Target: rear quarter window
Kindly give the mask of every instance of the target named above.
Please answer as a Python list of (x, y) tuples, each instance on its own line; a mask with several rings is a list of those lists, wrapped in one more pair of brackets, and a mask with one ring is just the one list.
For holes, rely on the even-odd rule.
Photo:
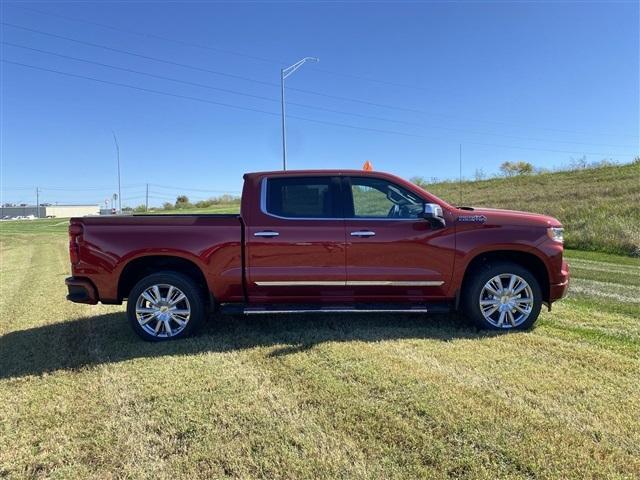
[(266, 182), (266, 213), (289, 218), (334, 218), (335, 204), (335, 189), (332, 183), (332, 177), (293, 177), (291, 178), (269, 178)]

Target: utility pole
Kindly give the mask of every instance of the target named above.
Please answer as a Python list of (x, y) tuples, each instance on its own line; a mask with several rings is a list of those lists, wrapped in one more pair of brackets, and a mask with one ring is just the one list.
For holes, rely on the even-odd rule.
[(145, 212), (149, 211), (148, 210), (148, 206), (149, 190), (149, 185), (147, 182), (146, 187), (145, 204)]
[(285, 103), (285, 85), (284, 80), (292, 74), (305, 63), (308, 61), (319, 62), (319, 59), (315, 57), (305, 57), (289, 67), (281, 69), (281, 108), (282, 140), (283, 170), (287, 171), (287, 159), (286, 136), (286, 126)]
[(117, 166), (118, 188), (118, 213), (120, 214), (122, 213), (121, 204), (121, 189), (120, 166), (120, 153), (119, 146), (116, 135), (114, 131), (112, 131), (113, 136), (116, 149), (117, 159)]
[(462, 206), (462, 144), (460, 144), (459, 147), (459, 206)]
[(40, 218), (40, 212), (39, 195), (40, 191), (39, 187), (36, 187), (36, 217), (39, 218)]

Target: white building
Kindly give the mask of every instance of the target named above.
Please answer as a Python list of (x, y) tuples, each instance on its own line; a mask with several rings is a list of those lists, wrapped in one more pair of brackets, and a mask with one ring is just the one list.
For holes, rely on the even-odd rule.
[(101, 212), (98, 204), (93, 205), (81, 204), (77, 205), (71, 204), (56, 204), (37, 207), (33, 205), (9, 207), (0, 207), (0, 218), (33, 215), (40, 218), (57, 218), (80, 217), (90, 215), (97, 215)]

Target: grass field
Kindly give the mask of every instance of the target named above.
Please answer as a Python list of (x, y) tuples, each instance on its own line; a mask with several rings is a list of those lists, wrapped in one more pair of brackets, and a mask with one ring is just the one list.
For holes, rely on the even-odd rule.
[(15, 478), (361, 478), (455, 477), (460, 478), (640, 478), (640, 259), (589, 252), (568, 251), (573, 273), (570, 297), (555, 305), (530, 332), (498, 335), (477, 331), (454, 318), (401, 315), (288, 316), (251, 318), (228, 316), (213, 317), (198, 337), (161, 345), (142, 343), (129, 329), (121, 306), (84, 306), (65, 302), (64, 277), (69, 274), (64, 220), (1, 223), (0, 347), (0, 477)]

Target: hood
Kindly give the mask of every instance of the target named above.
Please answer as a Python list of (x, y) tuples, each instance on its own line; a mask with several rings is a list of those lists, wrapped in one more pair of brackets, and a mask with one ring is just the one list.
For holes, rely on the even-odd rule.
[(475, 223), (498, 224), (505, 224), (527, 226), (554, 227), (561, 227), (561, 222), (555, 218), (550, 216), (528, 212), (511, 210), (475, 207), (459, 207), (456, 212), (458, 223), (469, 222)]

